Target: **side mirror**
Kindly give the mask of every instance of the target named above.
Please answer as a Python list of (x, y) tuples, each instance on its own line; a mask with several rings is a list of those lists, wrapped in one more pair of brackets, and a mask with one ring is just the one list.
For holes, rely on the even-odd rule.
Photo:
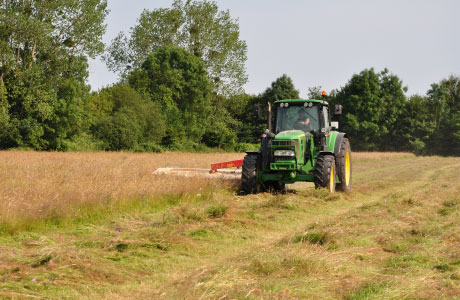
[(339, 122), (337, 121), (333, 121), (332, 123), (331, 121), (331, 126), (332, 130), (338, 130), (339, 128)]
[(335, 106), (334, 115), (341, 115), (342, 113), (342, 105), (336, 104)]

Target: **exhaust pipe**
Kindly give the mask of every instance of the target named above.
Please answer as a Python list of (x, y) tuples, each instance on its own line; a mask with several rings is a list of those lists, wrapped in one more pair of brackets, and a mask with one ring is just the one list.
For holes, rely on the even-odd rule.
[(272, 131), (272, 126), (271, 121), (272, 123), (272, 117), (271, 104), (272, 103), (268, 102), (268, 130), (270, 134)]

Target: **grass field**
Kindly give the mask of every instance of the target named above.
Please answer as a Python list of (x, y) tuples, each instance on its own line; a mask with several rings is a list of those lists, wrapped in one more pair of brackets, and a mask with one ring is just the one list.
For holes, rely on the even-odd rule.
[(240, 196), (234, 183), (194, 178), (159, 177), (151, 175), (153, 168), (170, 166), (191, 167), (208, 167), (210, 162), (242, 158), (242, 154), (198, 154), (176, 153), (153, 154), (0, 152), (0, 299), (355, 299), (460, 299), (460, 182), (458, 178), (460, 158), (420, 157), (402, 153), (353, 153), (353, 192), (329, 194), (306, 183), (292, 185), (293, 192), (283, 195), (264, 194)]

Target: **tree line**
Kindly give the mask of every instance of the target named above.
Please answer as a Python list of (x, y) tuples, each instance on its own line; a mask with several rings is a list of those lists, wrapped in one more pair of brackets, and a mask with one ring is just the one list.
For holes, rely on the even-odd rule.
[[(212, 1), (174, 1), (170, 8), (144, 10), (133, 27), (121, 33), (107, 46), (100, 42), (105, 31), (104, 20), (108, 13), (106, 0), (9, 0), (0, 3), (0, 149), (21, 148), (64, 151), (77, 150), (123, 150), (157, 152), (165, 150), (204, 151), (215, 148), (230, 151), (242, 151), (256, 148), (266, 127), (267, 103), (282, 99), (293, 99), (301, 97), (290, 77), (285, 74), (274, 80), (270, 87), (256, 96), (245, 93), (243, 87), (247, 80), (245, 69), (247, 44), (239, 38), (239, 23)], [(345, 85), (330, 92), (326, 100), (344, 107), (344, 114), (339, 116), (340, 130), (348, 133), (354, 150), (377, 151), (410, 151), (421, 154), (460, 155), (460, 78), (452, 75), (433, 84), (425, 95), (406, 95), (407, 89), (399, 78), (386, 69), (380, 72), (370, 68), (353, 75)], [(93, 58), (101, 54), (109, 69), (119, 74), (119, 82), (92, 93), (88, 84), (88, 57)], [(321, 87), (309, 87), (307, 98), (321, 98)]]

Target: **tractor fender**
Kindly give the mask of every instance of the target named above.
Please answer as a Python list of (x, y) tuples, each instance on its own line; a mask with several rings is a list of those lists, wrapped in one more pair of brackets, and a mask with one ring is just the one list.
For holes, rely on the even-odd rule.
[(320, 151), (319, 150), (318, 155), (333, 155), (334, 157), (334, 153), (333, 153), (329, 151)]
[(346, 133), (338, 133), (338, 135), (337, 135), (334, 147), (334, 155), (337, 156), (340, 154), (341, 145), (342, 141), (343, 138), (346, 137)]

